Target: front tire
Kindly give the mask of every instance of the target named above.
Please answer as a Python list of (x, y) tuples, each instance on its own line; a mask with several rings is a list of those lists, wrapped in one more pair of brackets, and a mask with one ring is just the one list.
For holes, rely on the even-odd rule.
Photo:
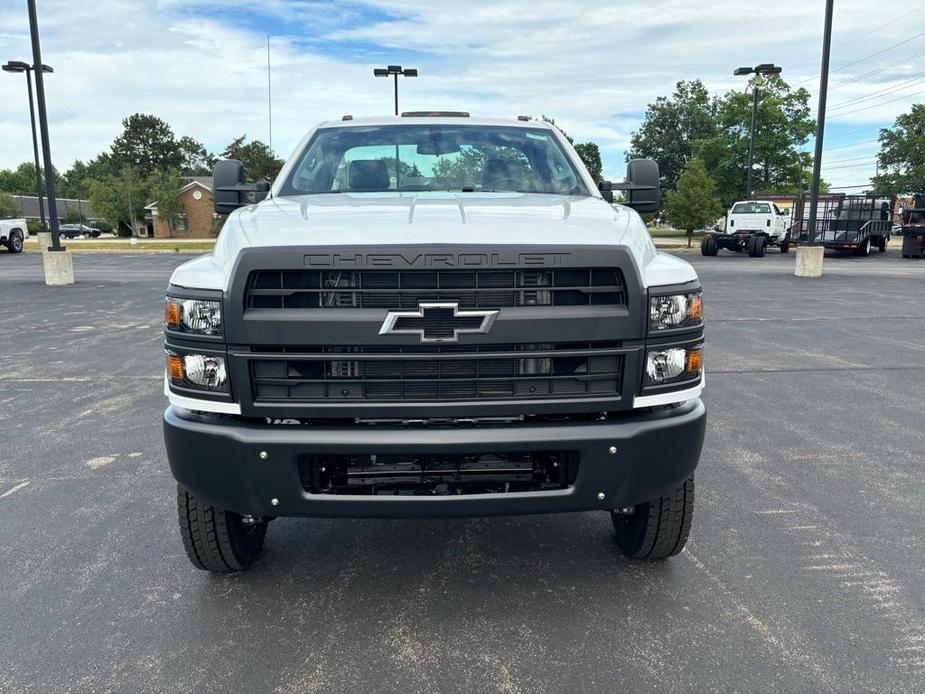
[(7, 242), (7, 247), (10, 253), (21, 253), (23, 250), (23, 233), (17, 229), (10, 232)]
[(251, 524), (245, 524), (241, 514), (211, 506), (198, 499), (188, 491), (178, 485), (177, 490), (178, 517), (181, 536), (187, 556), (196, 568), (214, 573), (227, 574), (246, 570), (255, 562), (261, 553), (267, 529), (267, 519), (256, 520)]
[(781, 254), (786, 254), (790, 251), (790, 246), (789, 241), (784, 241), (779, 244), (779, 249)]
[(688, 540), (693, 515), (694, 499), (694, 477), (690, 476), (682, 485), (665, 496), (634, 506), (631, 513), (610, 512), (615, 530), (617, 544), (626, 556), (636, 559), (663, 559), (680, 553)]

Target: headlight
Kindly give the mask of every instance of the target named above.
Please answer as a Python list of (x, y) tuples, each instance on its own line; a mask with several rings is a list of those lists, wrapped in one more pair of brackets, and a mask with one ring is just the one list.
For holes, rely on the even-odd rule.
[(699, 325), (703, 319), (703, 313), (702, 296), (700, 292), (650, 297), (649, 304), (649, 331), (655, 331)]
[(182, 299), (166, 298), (165, 323), (169, 329), (204, 335), (216, 335), (221, 333), (222, 326), (221, 303), (217, 301), (193, 299)]
[(699, 377), (702, 369), (702, 347), (694, 348), (672, 348), (654, 351), (650, 351), (647, 355), (645, 374), (645, 386), (651, 386), (661, 385), (691, 380)]
[(226, 366), (224, 358), (220, 356), (193, 354), (184, 355), (168, 354), (167, 359), (167, 372), (171, 383), (177, 386), (219, 392), (228, 392), (228, 379)]

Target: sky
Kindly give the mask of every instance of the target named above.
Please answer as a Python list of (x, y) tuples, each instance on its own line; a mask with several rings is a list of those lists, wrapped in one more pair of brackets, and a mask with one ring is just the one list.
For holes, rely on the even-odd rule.
[[(120, 132), (123, 117), (139, 111), (164, 118), (178, 135), (190, 135), (218, 153), (239, 134), (268, 142), (267, 34), (270, 46), (272, 94), (272, 146), (284, 158), (315, 123), (344, 115), (376, 115), (392, 113), (392, 81), (372, 76), (373, 67), (398, 64), (419, 69), (419, 77), (400, 80), (401, 110), (463, 110), (482, 116), (550, 115), (577, 141), (593, 140), (601, 146), (606, 177), (621, 178), (631, 133), (639, 126), (647, 104), (671, 92), (676, 81), (700, 78), (715, 94), (746, 87), (746, 79), (732, 76), (733, 68), (771, 61), (782, 66), (788, 83), (810, 89), (816, 110), (824, 0), (727, 1), (658, 0), (593, 3), (564, 0), (469, 0), (458, 2), (408, 0), (329, 2), (316, 0), (37, 0), (44, 62), (56, 70), (46, 80), (53, 159), (59, 170), (104, 151)], [(874, 173), (878, 131), (925, 97), (925, 4), (883, 0), (873, 10), (869, 0), (837, 0), (835, 14), (823, 175), (833, 186), (863, 186)], [(0, 72), (0, 169), (33, 159), (24, 76)], [(0, 6), (0, 60), (31, 60), (26, 0), (5, 0)]]

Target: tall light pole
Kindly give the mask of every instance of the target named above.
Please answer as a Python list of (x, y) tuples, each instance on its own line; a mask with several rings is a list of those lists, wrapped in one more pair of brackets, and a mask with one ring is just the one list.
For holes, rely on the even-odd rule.
[[(42, 229), (47, 232), (47, 227), (43, 201), (41, 181), (41, 170), (39, 162), (39, 153), (37, 136), (31, 72), (32, 66), (22, 61), (8, 61), (1, 69), (5, 72), (26, 74), (32, 138), (33, 143), (36, 193)], [(53, 69), (49, 66), (42, 64), (42, 73), (52, 73)]]
[[(385, 68), (374, 68), (374, 76), (379, 77), (394, 76), (394, 115), (399, 116), (398, 93), (398, 76), (411, 77), (418, 77), (418, 69), (403, 68), (401, 65), (390, 65)], [(395, 149), (395, 167), (396, 189), (400, 189), (400, 169), (399, 146), (396, 142)]]
[(379, 77), (385, 77), (394, 76), (394, 114), (399, 116), (398, 99), (398, 76), (413, 77), (418, 77), (418, 69), (404, 69), (399, 65), (390, 65), (385, 68), (374, 68), (374, 76)]
[(28, 8), (33, 58), (33, 69), (36, 85), (36, 97), (44, 163), (46, 191), (48, 203), (48, 213), (52, 236), (52, 247), (48, 251), (64, 251), (60, 243), (53, 169), (50, 147), (45, 96), (40, 42), (36, 7), (35, 0), (28, 0)]
[(817, 119), (810, 206), (810, 218), (808, 223), (807, 236), (808, 244), (812, 245), (815, 241), (816, 221), (818, 202), (824, 138), (824, 133), (827, 99), (833, 11), (833, 0), (826, 0), (826, 11), (824, 25), (824, 31)]
[(746, 197), (751, 198), (753, 194), (753, 176), (754, 154), (756, 120), (758, 100), (758, 90), (763, 81), (763, 75), (779, 74), (783, 71), (781, 67), (769, 64), (760, 64), (754, 67), (740, 67), (734, 70), (735, 76), (754, 74), (756, 78), (752, 79), (753, 92), (749, 147), (749, 153), (747, 171), (747, 186)]

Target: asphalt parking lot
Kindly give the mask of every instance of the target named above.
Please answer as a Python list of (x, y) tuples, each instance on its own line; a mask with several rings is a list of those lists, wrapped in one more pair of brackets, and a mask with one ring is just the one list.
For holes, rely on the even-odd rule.
[(793, 278), (793, 256), (686, 255), (701, 272), (707, 305), (708, 434), (697, 482), (698, 497), (691, 542), (683, 554), (664, 563), (636, 563), (620, 558), (605, 514), (421, 521), (279, 520), (270, 526), (264, 559), (248, 574), (216, 578), (194, 570), (184, 556), (176, 525), (174, 489), (161, 442), (163, 290), (171, 269), (191, 256), (110, 254), (75, 256), (77, 286), (45, 288), (39, 255), (0, 255), (0, 567), (0, 692), (439, 692), (924, 691), (925, 675), (925, 262), (901, 259), (893, 250), (864, 259), (829, 255), (821, 281)]

